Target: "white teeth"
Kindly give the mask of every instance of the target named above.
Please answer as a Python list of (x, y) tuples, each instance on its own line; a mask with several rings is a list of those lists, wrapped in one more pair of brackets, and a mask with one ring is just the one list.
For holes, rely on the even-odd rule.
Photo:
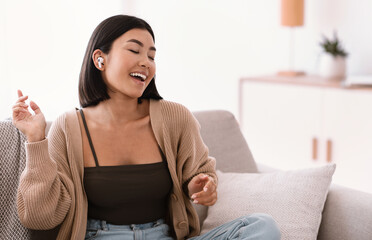
[(141, 77), (143, 79), (141, 80), (146, 80), (147, 77), (144, 75), (140, 73), (130, 73), (130, 75), (134, 77), (137, 76)]

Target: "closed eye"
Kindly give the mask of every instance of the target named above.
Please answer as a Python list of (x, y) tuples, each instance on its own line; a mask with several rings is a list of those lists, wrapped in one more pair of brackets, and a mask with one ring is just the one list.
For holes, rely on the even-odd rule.
[[(135, 53), (135, 54), (139, 54), (139, 52), (134, 50), (129, 49), (129, 51)], [(149, 59), (152, 59), (150, 60), (154, 61), (154, 58), (149, 56), (148, 55)]]

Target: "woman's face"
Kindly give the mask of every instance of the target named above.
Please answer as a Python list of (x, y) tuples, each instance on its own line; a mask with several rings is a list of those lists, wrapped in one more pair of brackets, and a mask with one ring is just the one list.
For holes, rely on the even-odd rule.
[(139, 29), (132, 29), (122, 35), (113, 42), (110, 52), (106, 55), (104, 53), (104, 69), (102, 73), (103, 78), (108, 87), (108, 94), (112, 97), (113, 94), (123, 95), (130, 98), (139, 98), (155, 75), (156, 67), (154, 59), (156, 51), (153, 39), (151, 35), (147, 30)]

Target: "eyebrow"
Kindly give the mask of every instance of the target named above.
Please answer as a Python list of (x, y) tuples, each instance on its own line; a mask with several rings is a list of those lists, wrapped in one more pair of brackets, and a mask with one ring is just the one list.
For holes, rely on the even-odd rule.
[[(135, 39), (131, 39), (126, 42), (132, 42), (136, 43), (142, 47), (145, 45), (140, 41)], [(148, 48), (151, 50), (157, 51), (156, 50), (156, 48), (152, 46), (153, 47)]]

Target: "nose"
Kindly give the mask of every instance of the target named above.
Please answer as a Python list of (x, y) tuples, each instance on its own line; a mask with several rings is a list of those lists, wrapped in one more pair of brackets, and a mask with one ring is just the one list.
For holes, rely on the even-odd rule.
[(142, 56), (139, 62), (139, 65), (142, 67), (148, 68), (150, 67), (150, 63), (148, 58), (147, 55), (146, 56)]

